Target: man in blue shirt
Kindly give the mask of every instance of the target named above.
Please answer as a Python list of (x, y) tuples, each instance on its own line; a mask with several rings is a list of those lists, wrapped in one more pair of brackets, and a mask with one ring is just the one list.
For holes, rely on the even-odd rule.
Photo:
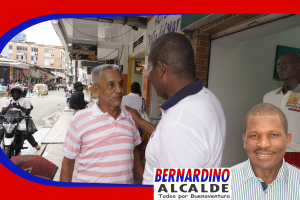
[(249, 159), (242, 163), (232, 167), (232, 200), (254, 200), (258, 199), (275, 200), (300, 200), (300, 170), (285, 162), (284, 157), (286, 149), (289, 147), (291, 140), (291, 134), (287, 132), (288, 128), (288, 123), (286, 117), (282, 111), (274, 105), (266, 103), (262, 103), (253, 107), (246, 116), (244, 123), (244, 130), (243, 139), (245, 148)]

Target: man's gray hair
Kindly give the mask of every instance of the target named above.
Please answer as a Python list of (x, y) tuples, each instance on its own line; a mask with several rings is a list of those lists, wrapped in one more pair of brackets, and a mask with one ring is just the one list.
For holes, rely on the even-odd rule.
[(99, 79), (99, 78), (101, 75), (102, 71), (116, 69), (114, 70), (120, 71), (120, 69), (118, 65), (108, 64), (104, 64), (106, 65), (101, 65), (96, 67), (93, 69), (91, 74), (92, 76), (92, 84), (95, 84), (96, 81), (95, 80)]

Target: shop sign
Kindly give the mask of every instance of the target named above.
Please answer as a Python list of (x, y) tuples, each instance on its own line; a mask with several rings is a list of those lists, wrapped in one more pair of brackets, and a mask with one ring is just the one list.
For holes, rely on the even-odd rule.
[(147, 27), (147, 45), (146, 47), (147, 51), (149, 50), (152, 43), (158, 38), (162, 35), (169, 32), (180, 32), (181, 22), (181, 15), (155, 15), (148, 20)]
[(50, 72), (56, 76), (61, 77), (63, 77), (64, 79), (65, 75), (65, 74), (60, 72)]
[(29, 76), (32, 75), (32, 71), (29, 69), (23, 69), (24, 76), (25, 75)]
[(87, 75), (91, 75), (91, 73), (94, 68), (95, 67), (87, 67)]
[(97, 45), (82, 44), (74, 43), (73, 44), (73, 49), (72, 58), (75, 60), (84, 60), (97, 61)]
[(31, 69), (31, 75), (32, 77), (36, 77), (36, 73), (34, 69)]

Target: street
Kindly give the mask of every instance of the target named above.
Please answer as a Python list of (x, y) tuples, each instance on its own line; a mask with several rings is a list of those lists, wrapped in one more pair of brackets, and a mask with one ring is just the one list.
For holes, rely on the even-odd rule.
[[(46, 121), (45, 117), (49, 116), (56, 112), (60, 112), (65, 108), (67, 104), (66, 103), (65, 93), (61, 88), (59, 91), (55, 90), (51, 90), (48, 92), (48, 96), (44, 98), (35, 97), (29, 98), (34, 108), (31, 112), (31, 116), (37, 127), (48, 125), (51, 125), (44, 122)], [(7, 99), (6, 97), (2, 97), (1, 96), (0, 101), (1, 110), (4, 103)], [(47, 119), (47, 123), (49, 123), (48, 121)]]

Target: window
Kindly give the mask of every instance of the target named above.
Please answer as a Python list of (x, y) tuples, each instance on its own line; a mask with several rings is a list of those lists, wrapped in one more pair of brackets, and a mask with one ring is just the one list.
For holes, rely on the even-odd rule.
[(12, 58), (12, 54), (8, 54), (8, 58)]
[(9, 50), (12, 50), (12, 45), (9, 45)]
[(27, 47), (21, 46), (17, 46), (17, 53), (23, 53), (27, 52)]
[(38, 48), (36, 48), (32, 47), (31, 50), (33, 52), (38, 52)]
[(27, 51), (27, 47), (21, 46), (17, 46), (17, 52), (18, 50), (21, 51)]
[(45, 53), (47, 53), (54, 54), (54, 50), (52, 49), (45, 49)]
[(38, 57), (31, 57), (31, 61), (36, 61), (37, 62), (38, 61)]
[(16, 60), (27, 61), (27, 56), (19, 55), (18, 54), (16, 58), (18, 59)]
[(54, 63), (54, 58), (44, 58), (44, 62), (47, 63), (51, 63), (49, 64)]

